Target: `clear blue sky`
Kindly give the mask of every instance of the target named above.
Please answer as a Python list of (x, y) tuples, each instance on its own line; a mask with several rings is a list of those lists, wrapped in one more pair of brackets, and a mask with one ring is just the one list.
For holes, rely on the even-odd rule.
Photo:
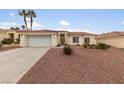
[[(78, 9), (72, 10), (74, 9), (68, 9), (64, 10), (60, 9), (57, 10), (57, 9), (39, 9), (35, 10), (37, 14), (37, 18), (34, 19), (34, 29), (66, 29), (72, 31), (86, 31), (95, 33), (99, 33), (115, 31), (124, 31), (124, 10), (115, 10), (117, 9), (110, 10), (98, 9), (94, 10), (90, 9)], [(12, 26), (20, 26), (23, 24), (24, 24), (21, 16), (18, 15), (18, 10), (14, 10), (8, 9), (9, 10), (0, 9), (0, 28), (8, 28)]]

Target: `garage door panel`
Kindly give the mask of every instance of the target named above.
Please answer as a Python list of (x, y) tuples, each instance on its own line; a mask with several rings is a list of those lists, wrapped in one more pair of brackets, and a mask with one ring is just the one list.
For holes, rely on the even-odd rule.
[(51, 36), (29, 36), (28, 39), (28, 46), (31, 47), (38, 47), (47, 46), (51, 46), (51, 40), (52, 42)]

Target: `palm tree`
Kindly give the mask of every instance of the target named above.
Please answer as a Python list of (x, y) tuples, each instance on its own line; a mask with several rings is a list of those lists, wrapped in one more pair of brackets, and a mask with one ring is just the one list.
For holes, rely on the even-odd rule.
[(24, 31), (25, 29), (25, 25), (22, 25), (21, 27)]
[(26, 17), (27, 19), (28, 14), (27, 10), (21, 9), (23, 10), (19, 10), (18, 14), (21, 16), (23, 16), (23, 18), (25, 25), (26, 29), (28, 30), (27, 22)]
[(37, 17), (35, 11), (33, 10), (28, 10), (28, 16), (30, 19), (30, 28), (32, 31), (33, 19), (33, 18)]

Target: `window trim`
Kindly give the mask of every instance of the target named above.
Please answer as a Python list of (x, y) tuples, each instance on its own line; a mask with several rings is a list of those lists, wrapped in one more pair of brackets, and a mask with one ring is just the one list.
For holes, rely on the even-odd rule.
[(85, 37), (84, 40), (84, 42), (90, 42), (90, 38), (89, 37)]
[[(73, 37), (73, 43), (79, 43), (79, 37), (78, 36), (74, 36), (76, 37)], [(74, 38), (78, 38), (77, 40)]]

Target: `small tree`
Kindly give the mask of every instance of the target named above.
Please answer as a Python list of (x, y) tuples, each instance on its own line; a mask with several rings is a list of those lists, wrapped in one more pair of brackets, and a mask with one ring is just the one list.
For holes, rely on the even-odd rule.
[(19, 30), (21, 29), (17, 26), (18, 27), (10, 27), (11, 30)]
[(10, 27), (11, 31), (12, 30), (16, 29), (14, 27)]
[(15, 30), (20, 30), (20, 28), (19, 27), (15, 27)]
[(25, 29), (25, 25), (22, 25), (21, 27), (24, 31)]

